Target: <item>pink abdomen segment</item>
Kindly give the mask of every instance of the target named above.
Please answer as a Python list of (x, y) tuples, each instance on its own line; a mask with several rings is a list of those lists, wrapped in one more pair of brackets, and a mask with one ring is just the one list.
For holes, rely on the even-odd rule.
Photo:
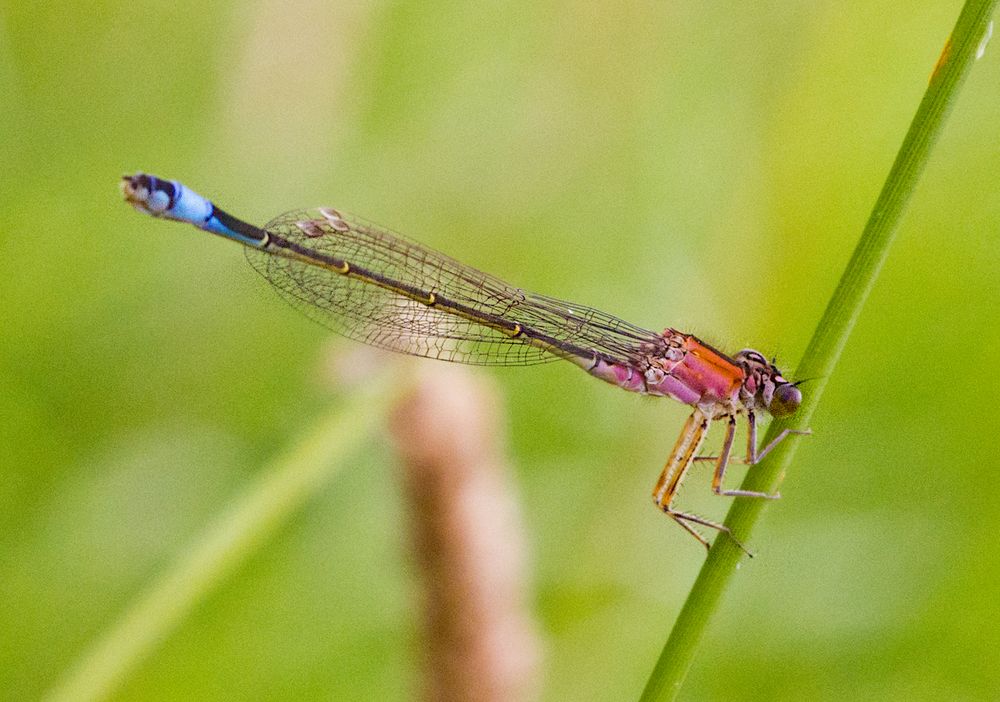
[[(647, 392), (646, 381), (642, 370), (632, 366), (616, 363), (598, 359), (594, 366), (586, 369), (590, 374), (600, 379), (629, 391), (643, 393)], [(574, 357), (573, 362), (579, 362)]]
[(677, 351), (680, 358), (676, 360), (653, 357), (648, 358), (649, 367), (644, 370), (634, 366), (598, 360), (594, 366), (587, 370), (594, 376), (630, 391), (671, 397), (683, 403), (695, 406), (711, 403), (729, 404), (737, 399), (737, 394), (745, 379), (745, 372), (728, 357), (690, 335), (684, 335), (682, 345)]

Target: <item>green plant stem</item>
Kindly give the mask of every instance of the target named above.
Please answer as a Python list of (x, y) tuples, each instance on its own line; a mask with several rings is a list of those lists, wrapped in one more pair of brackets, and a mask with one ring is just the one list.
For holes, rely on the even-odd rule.
[(407, 385), (392, 381), (396, 373), (383, 372), (381, 377), (322, 417), (284, 454), (263, 468), (259, 480), (241, 496), (181, 555), (173, 568), (163, 573), (78, 660), (44, 699), (62, 702), (105, 699), (121, 686), (126, 678), (212, 590), (252, 554), (336, 473), (374, 431), (390, 404)]
[[(764, 440), (765, 444), (785, 428), (807, 428), (829, 378), (885, 260), (901, 218), (959, 90), (966, 77), (989, 26), (997, 0), (968, 0), (963, 8), (855, 250), (796, 371), (799, 377), (814, 378), (802, 406), (793, 418), (773, 421)], [(717, 538), (676, 621), (640, 699), (644, 702), (673, 700), (679, 692), (694, 657), (695, 651), (743, 554), (730, 538)], [(742, 489), (769, 492), (776, 490), (800, 440), (789, 438), (749, 472)], [(736, 499), (724, 522), (744, 544), (768, 500)]]

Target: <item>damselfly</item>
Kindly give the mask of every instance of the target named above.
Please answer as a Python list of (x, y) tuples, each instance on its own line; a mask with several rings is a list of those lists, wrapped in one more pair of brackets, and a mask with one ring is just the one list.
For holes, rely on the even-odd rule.
[[(187, 223), (243, 244), (251, 264), (289, 303), (345, 337), (396, 352), (477, 365), (527, 365), (565, 358), (600, 379), (633, 392), (669, 397), (694, 407), (653, 490), (654, 503), (706, 547), (710, 544), (694, 525), (730, 532), (724, 525), (672, 507), (684, 475), (695, 460), (715, 461), (712, 490), (716, 495), (773, 498), (779, 495), (724, 488), (722, 483), (731, 457), (738, 417), (745, 415), (748, 427), (746, 463), (753, 466), (789, 435), (809, 432), (785, 430), (760, 451), (757, 447), (757, 416), (761, 411), (779, 417), (794, 413), (803, 399), (797, 384), (786, 380), (776, 366), (757, 351), (745, 349), (730, 357), (691, 335), (669, 328), (657, 334), (597, 310), (522, 290), (394, 233), (331, 208), (289, 211), (260, 227), (239, 220), (180, 183), (145, 174), (123, 177), (122, 188), (126, 200), (141, 212)], [(711, 422), (726, 421), (725, 435), (718, 456), (698, 456)]]

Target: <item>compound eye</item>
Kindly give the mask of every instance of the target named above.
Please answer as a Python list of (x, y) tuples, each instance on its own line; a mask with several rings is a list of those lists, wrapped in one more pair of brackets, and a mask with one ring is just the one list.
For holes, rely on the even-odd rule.
[(785, 383), (776, 387), (770, 404), (768, 410), (773, 416), (778, 417), (787, 416), (795, 413), (799, 407), (802, 401), (802, 394), (798, 387), (791, 383)]

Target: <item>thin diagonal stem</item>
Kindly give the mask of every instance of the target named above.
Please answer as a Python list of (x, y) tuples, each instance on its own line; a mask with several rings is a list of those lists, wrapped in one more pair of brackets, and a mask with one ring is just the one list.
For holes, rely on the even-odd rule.
[[(850, 261), (809, 344), (797, 372), (800, 377), (815, 378), (798, 413), (793, 418), (773, 421), (764, 440), (765, 444), (786, 428), (807, 428), (829, 378), (882, 267), (904, 211), (958, 93), (981, 47), (998, 0), (967, 0), (931, 77), (930, 82)], [(641, 697), (642, 702), (673, 700), (679, 692), (700, 641), (743, 554), (731, 539), (717, 539), (676, 621)], [(742, 489), (769, 492), (777, 488), (799, 442), (789, 438), (749, 472)], [(745, 543), (767, 501), (756, 499), (736, 499), (725, 522), (736, 538)]]
[(262, 545), (310, 497), (316, 493), (374, 431), (392, 401), (404, 389), (405, 383), (389, 382), (394, 373), (383, 373), (366, 392), (360, 392), (320, 419), (287, 452), (262, 469), (260, 479), (230, 505), (180, 557), (174, 566), (163, 573), (79, 659), (44, 699), (53, 702), (107, 699), (204, 598)]

